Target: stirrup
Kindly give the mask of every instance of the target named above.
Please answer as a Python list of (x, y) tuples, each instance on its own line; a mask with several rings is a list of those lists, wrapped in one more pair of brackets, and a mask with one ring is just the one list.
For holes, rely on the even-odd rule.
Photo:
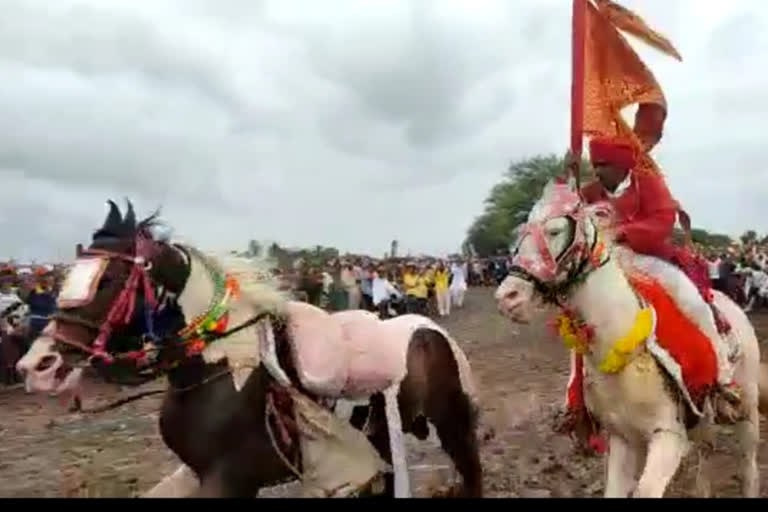
[(741, 403), (741, 389), (739, 385), (735, 383), (731, 383), (727, 385), (720, 386), (720, 393), (725, 400), (732, 404), (736, 405)]
[(747, 416), (746, 412), (741, 401), (741, 394), (737, 385), (733, 384), (725, 386), (720, 386), (720, 388), (712, 397), (715, 414), (715, 423), (722, 425), (732, 425), (744, 420)]

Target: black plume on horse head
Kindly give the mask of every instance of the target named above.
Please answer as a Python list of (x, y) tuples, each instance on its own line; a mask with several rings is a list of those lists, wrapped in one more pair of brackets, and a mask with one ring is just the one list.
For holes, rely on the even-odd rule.
[(137, 223), (136, 216), (133, 205), (130, 200), (126, 199), (127, 207), (127, 211), (122, 223), (123, 229), (128, 233), (132, 233), (136, 231), (137, 227)]
[(107, 203), (110, 207), (103, 225), (93, 235), (93, 240), (106, 237), (113, 238), (121, 238), (128, 237), (135, 233), (137, 226), (137, 221), (135, 211), (132, 202), (126, 199), (127, 207), (125, 218), (122, 214), (118, 206), (111, 198)]

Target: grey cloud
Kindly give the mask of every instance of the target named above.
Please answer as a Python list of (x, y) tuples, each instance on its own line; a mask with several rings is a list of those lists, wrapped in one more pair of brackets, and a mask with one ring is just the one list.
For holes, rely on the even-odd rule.
[[(485, 0), (481, 2), (406, 0), (389, 2), (268, 0), (233, 0), (215, 5), (203, 0), (104, 2), (96, 0), (6, 0), (0, 24), (0, 234), (9, 243), (0, 248), (0, 256), (70, 257), (74, 243), (85, 240), (103, 217), (105, 199), (129, 196), (144, 215), (161, 205), (164, 218), (178, 236), (212, 248), (241, 247), (250, 236), (293, 244), (334, 244), (343, 249), (380, 254), (395, 237), (404, 249), (442, 253), (456, 250), (489, 189), (513, 159), (566, 150), (569, 129), (570, 13), (561, 0)], [(673, 188), (699, 225), (738, 230), (745, 226), (768, 229), (760, 200), (762, 111), (766, 101), (765, 46), (758, 45), (729, 64), (725, 62), (768, 17), (763, 4), (718, 5), (719, 13), (698, 24), (690, 21), (701, 5), (692, 0), (667, 4), (625, 0), (677, 43), (687, 60), (681, 64), (647, 51), (641, 52), (663, 85), (671, 107), (668, 131), (658, 153)], [(734, 202), (744, 203), (754, 219), (732, 213)]]

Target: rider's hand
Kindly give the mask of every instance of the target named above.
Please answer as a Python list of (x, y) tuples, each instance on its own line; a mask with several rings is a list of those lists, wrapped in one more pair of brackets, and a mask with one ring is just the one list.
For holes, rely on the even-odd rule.
[(570, 173), (574, 174), (579, 171), (580, 163), (580, 159), (573, 154), (569, 149), (564, 158), (565, 169)]

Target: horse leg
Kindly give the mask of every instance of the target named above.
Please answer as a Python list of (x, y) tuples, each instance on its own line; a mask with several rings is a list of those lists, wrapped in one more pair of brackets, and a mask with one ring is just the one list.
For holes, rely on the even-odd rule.
[(744, 393), (743, 398), (748, 406), (748, 413), (746, 419), (740, 422), (737, 426), (737, 433), (740, 444), (742, 469), (742, 491), (744, 497), (755, 498), (759, 496), (759, 472), (757, 464), (757, 453), (759, 445), (760, 435), (759, 423), (760, 419), (757, 403), (758, 401), (756, 385), (752, 385), (753, 389), (751, 393)]
[(189, 497), (200, 485), (196, 475), (187, 465), (183, 464), (173, 473), (165, 477), (151, 489), (142, 495), (143, 498), (182, 498)]
[(441, 407), (437, 414), (428, 414), (429, 419), (435, 427), (443, 449), (450, 457), (456, 469), (462, 477), (464, 486), (464, 492), (467, 497), (482, 498), (482, 466), (480, 461), (478, 444), (475, 430), (476, 422), (476, 416), (471, 403), (467, 396), (463, 393), (452, 400), (447, 397), (442, 398), (451, 404), (450, 410), (446, 407)]
[(637, 448), (632, 446), (625, 440), (617, 435), (610, 435), (609, 442), (609, 452), (608, 457), (606, 485), (604, 493), (604, 497), (609, 498), (627, 498), (632, 491), (636, 483), (639, 457)]
[(698, 425), (691, 430), (689, 434), (691, 441), (696, 448), (697, 464), (694, 488), (694, 496), (700, 498), (711, 498), (711, 458), (714, 448), (714, 413), (711, 404), (708, 404), (705, 410), (705, 416), (700, 419)]
[(476, 434), (477, 412), (470, 398), (463, 390), (456, 361), (448, 341), (437, 330), (421, 329), (414, 333), (408, 352), (408, 372), (400, 387), (401, 392), (398, 398), (403, 415), (405, 429), (420, 438), (426, 438), (428, 434), (427, 419), (434, 425), (444, 451), (450, 458), (463, 480), (463, 494), (472, 497), (482, 497), (482, 468)]
[(645, 467), (632, 497), (645, 498), (661, 498), (678, 469), (687, 449), (687, 440), (684, 431), (681, 427), (678, 431), (657, 429), (652, 435), (648, 447)]
[[(257, 496), (262, 485), (254, 485), (253, 474), (247, 470), (243, 458), (236, 455), (232, 457), (223, 457), (208, 471), (200, 478), (200, 487), (188, 497), (194, 498), (253, 498)], [(268, 459), (263, 461), (270, 471), (273, 461)], [(262, 461), (256, 452), (256, 461)]]
[[(369, 409), (367, 421), (368, 429), (368, 440), (387, 464), (392, 464), (392, 459), (390, 447), (390, 440), (386, 416), (384, 395), (379, 392), (371, 396), (369, 403)], [(382, 494), (376, 497), (385, 498), (390, 498), (394, 497), (394, 474), (389, 472), (384, 475), (384, 490)]]
[(202, 476), (200, 485), (196, 491), (189, 496), (191, 498), (229, 498), (236, 497), (235, 493), (231, 492), (226, 483), (223, 473), (220, 468), (218, 468)]

